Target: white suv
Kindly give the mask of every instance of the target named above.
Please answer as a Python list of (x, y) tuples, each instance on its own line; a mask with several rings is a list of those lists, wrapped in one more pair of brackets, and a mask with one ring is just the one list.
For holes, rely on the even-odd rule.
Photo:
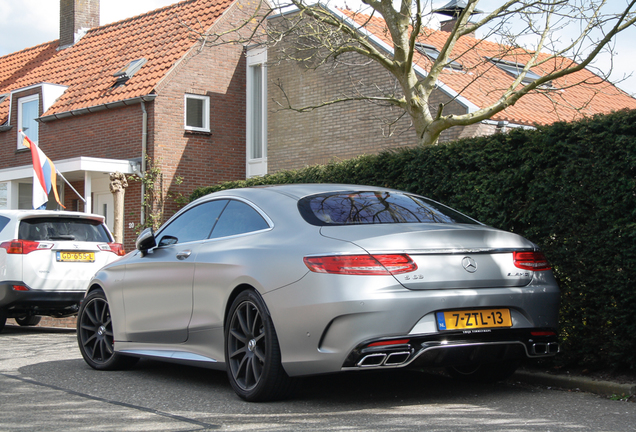
[(123, 256), (125, 252), (121, 244), (114, 242), (113, 237), (104, 222), (103, 216), (78, 212), (29, 210), (0, 210), (0, 332), (4, 327), (7, 318), (15, 318), (19, 325), (36, 325), (40, 320), (40, 316), (65, 317), (77, 314), (79, 304), (83, 298), (89, 280), (101, 267)]

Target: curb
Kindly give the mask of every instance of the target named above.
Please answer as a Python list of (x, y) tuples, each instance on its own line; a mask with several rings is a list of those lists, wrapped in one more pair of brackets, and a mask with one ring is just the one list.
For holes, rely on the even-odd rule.
[(569, 389), (573, 389), (597, 394), (607, 396), (618, 395), (631, 396), (636, 395), (636, 385), (632, 384), (622, 384), (609, 381), (597, 380), (588, 377), (570, 376), (555, 375), (541, 372), (531, 372), (522, 370), (516, 372), (512, 377), (513, 380), (531, 384)]

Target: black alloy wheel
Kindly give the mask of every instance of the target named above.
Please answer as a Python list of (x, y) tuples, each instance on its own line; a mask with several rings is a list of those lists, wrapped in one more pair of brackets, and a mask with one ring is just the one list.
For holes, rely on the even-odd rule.
[(281, 399), (288, 396), (293, 389), (295, 381), (287, 375), (282, 366), (280, 350), (274, 326), (263, 301), (254, 290), (246, 290), (239, 294), (232, 304), (229, 315), (229, 324), (226, 328), (225, 351), (227, 371), (230, 382), (236, 393), (243, 399), (247, 401), (264, 401)]
[(114, 351), (114, 342), (111, 315), (107, 300), (102, 290), (95, 290), (88, 294), (80, 306), (77, 322), (77, 334), (79, 349), (85, 361), (93, 368), (99, 370), (112, 370), (130, 367), (137, 362), (138, 358), (120, 355)]

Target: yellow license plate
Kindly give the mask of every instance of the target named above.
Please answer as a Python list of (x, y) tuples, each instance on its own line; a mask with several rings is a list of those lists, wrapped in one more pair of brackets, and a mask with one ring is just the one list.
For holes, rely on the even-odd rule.
[(95, 262), (95, 252), (80, 252), (66, 251), (57, 252), (57, 262)]
[(509, 309), (487, 309), (467, 310), (436, 312), (438, 328), (440, 330), (475, 329), (507, 327), (512, 327), (511, 317)]

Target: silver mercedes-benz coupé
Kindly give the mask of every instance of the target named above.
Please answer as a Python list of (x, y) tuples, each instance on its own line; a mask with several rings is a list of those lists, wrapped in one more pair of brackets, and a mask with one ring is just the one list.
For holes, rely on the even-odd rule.
[(90, 282), (78, 316), (78, 344), (85, 361), (94, 369), (105, 370), (129, 367), (142, 357), (226, 370), (233, 389), (248, 402), (277, 399), (287, 396), (300, 376), (346, 371), (419, 367), (444, 367), (453, 376), (473, 380), (500, 380), (513, 373), (521, 359), (556, 355), (559, 348), (557, 340), (559, 290), (546, 259), (535, 244), (515, 234), (489, 227), (430, 199), (391, 189), (350, 185), (310, 184), (257, 187), (216, 192), (188, 204), (155, 233), (148, 228), (137, 239), (137, 250), (100, 270)]

